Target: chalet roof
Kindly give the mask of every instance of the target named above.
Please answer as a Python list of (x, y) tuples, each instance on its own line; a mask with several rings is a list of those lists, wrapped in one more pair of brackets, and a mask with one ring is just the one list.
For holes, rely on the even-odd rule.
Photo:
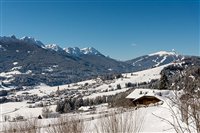
[(162, 98), (161, 97), (156, 95), (152, 96), (148, 95), (140, 95), (142, 96), (135, 98), (137, 99), (133, 99), (133, 101), (135, 101), (142, 98), (147, 96), (148, 97), (154, 97), (159, 100), (162, 101)]
[(137, 88), (139, 89), (136, 89), (125, 98), (130, 99), (131, 99), (135, 100), (145, 96), (150, 96), (155, 97), (160, 100), (164, 99), (160, 96), (159, 96), (161, 92), (162, 95), (163, 91), (162, 90), (148, 89), (143, 89)]

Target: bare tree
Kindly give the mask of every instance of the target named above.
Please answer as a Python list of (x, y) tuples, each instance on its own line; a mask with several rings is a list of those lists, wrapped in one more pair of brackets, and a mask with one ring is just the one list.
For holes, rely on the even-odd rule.
[(3, 132), (6, 133), (13, 133), (11, 132), (18, 133), (40, 133), (40, 128), (36, 128), (39, 126), (37, 125), (40, 125), (37, 119), (35, 118), (31, 119), (29, 119), (25, 121), (22, 121), (10, 122), (3, 125)]
[[(170, 111), (174, 121), (170, 121), (165, 118), (163, 118), (159, 117), (164, 120), (170, 124), (174, 129), (177, 133), (183, 133), (187, 132), (192, 133), (200, 133), (200, 89), (199, 91), (200, 85), (200, 68), (193, 68), (195, 69), (190, 69), (181, 74), (175, 81), (174, 86), (173, 84), (172, 88), (174, 91), (174, 97), (170, 98), (170, 102), (168, 104), (167, 102)], [(195, 75), (197, 76), (192, 76)]]
[(51, 123), (55, 123), (51, 125), (50, 124), (48, 128), (46, 128), (46, 132), (49, 133), (68, 133), (66, 132), (73, 133), (83, 133), (85, 130), (85, 128), (83, 120), (82, 120), (77, 117), (68, 117), (64, 116), (66, 117), (61, 117), (56, 120), (55, 120)]
[(108, 133), (106, 132), (113, 133), (126, 133), (131, 132), (135, 133), (140, 132), (144, 121), (144, 116), (140, 115), (138, 111), (137, 110), (133, 111), (127, 112), (122, 113), (121, 111), (117, 110), (115, 110), (110, 114), (102, 116), (103, 117), (99, 119), (97, 125), (95, 126), (96, 128), (97, 133), (102, 133), (100, 132)]
[(49, 106), (44, 106), (42, 110), (42, 115), (44, 118), (48, 118), (51, 112), (52, 113), (53, 112), (50, 108)]

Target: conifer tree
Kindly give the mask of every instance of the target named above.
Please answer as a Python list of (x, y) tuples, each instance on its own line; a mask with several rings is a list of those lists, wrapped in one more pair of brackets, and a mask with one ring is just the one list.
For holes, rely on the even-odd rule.
[(165, 73), (164, 72), (161, 76), (159, 87), (159, 89), (164, 90), (164, 89), (168, 89), (168, 79)]

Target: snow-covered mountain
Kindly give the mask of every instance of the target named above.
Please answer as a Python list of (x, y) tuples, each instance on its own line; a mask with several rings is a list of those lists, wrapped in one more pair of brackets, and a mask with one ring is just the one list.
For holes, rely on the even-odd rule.
[(175, 52), (175, 50), (171, 50), (173, 51), (161, 51), (149, 54), (150, 55), (146, 55), (139, 57), (138, 57), (134, 59), (127, 61), (127, 63), (131, 64), (135, 69), (136, 70), (142, 70), (150, 68), (159, 66), (174, 62), (180, 62), (183, 58), (184, 60), (184, 56), (180, 55)]
[[(30, 44), (36, 45), (44, 49), (50, 50), (58, 52), (67, 52), (65, 53), (69, 54), (73, 56), (88, 55), (102, 55), (99, 51), (92, 47), (88, 47), (84, 48), (81, 49), (77, 47), (71, 48), (72, 47), (65, 48), (61, 48), (59, 45), (55, 44), (46, 44), (46, 45), (41, 42), (41, 41), (34, 39), (36, 38), (25, 36), (19, 39), (17, 38), (13, 35), (9, 37), (6, 36), (0, 37), (0, 41), (5, 43), (8, 42), (16, 42), (14, 43), (18, 42), (19, 43), (20, 41), (23, 42)], [(0, 51), (5, 50), (1, 45), (0, 47)]]
[(19, 39), (21, 40), (28, 43), (33, 44), (35, 44), (43, 48), (46, 46), (40, 41), (35, 39), (36, 38), (26, 36)]
[(35, 39), (30, 37), (26, 37), (18, 39), (14, 36), (10, 37), (1, 37), (0, 40), (0, 82), (3, 81), (7, 86), (16, 85), (35, 85), (40, 83), (44, 83), (50, 85), (58, 85), (66, 83), (76, 82), (85, 79), (91, 78), (95, 76), (111, 73), (127, 72), (131, 70), (132, 66), (126, 63), (117, 61), (113, 59), (107, 57), (101, 54), (96, 49), (92, 48), (86, 48), (82, 49), (78, 48), (73, 48), (63, 49), (55, 44), (45, 45), (39, 41)]
[(64, 51), (71, 55), (76, 56), (82, 55), (81, 54), (81, 50), (77, 47), (73, 47), (75, 48), (68, 47), (70, 48), (64, 48)]
[(81, 49), (81, 51), (83, 54), (92, 55), (101, 55), (101, 53), (94, 48), (92, 47), (89, 47)]
[(13, 41), (11, 42), (16, 41), (17, 38), (13, 35), (9, 37), (5, 36), (3, 36), (1, 37), (0, 35), (0, 41), (3, 42)]
[(162, 56), (175, 55), (177, 55), (175, 50), (173, 49), (174, 50), (167, 52), (169, 51), (161, 51), (149, 54), (149, 56), (153, 56), (157, 55)]
[(49, 44), (44, 46), (46, 47), (44, 48), (48, 49), (58, 52), (59, 51), (63, 51), (63, 49), (59, 46), (56, 44)]
[(94, 48), (93, 47), (89, 47), (81, 49), (77, 47), (72, 48), (70, 47), (68, 48), (64, 48), (65, 51), (69, 54), (74, 56), (87, 55), (103, 55), (101, 53)]
[(184, 56), (179, 55), (174, 51), (169, 52), (165, 51), (162, 51), (147, 55), (142, 56), (128, 61), (118, 61), (103, 55), (99, 51), (92, 47), (85, 48), (81, 49), (77, 47), (71, 48), (62, 48), (55, 44), (44, 45), (42, 42), (35, 39), (31, 37), (25, 37), (18, 39), (14, 36), (9, 37), (0, 37), (0, 73), (9, 73), (14, 71), (18, 73), (11, 74), (12, 77), (5, 77), (0, 76), (0, 81), (9, 81), (9, 85), (17, 85), (21, 84), (26, 85), (34, 85), (40, 83), (44, 83), (50, 85), (56, 85), (73, 82), (100, 75), (112, 73), (131, 72), (147, 69), (164, 65), (174, 62), (179, 62)]
[(88, 47), (80, 49), (81, 48), (76, 47), (72, 48), (72, 47), (65, 48), (61, 48), (61, 47), (55, 44), (48, 44), (50, 45), (45, 45), (45, 48), (51, 50), (58, 52), (61, 51), (59, 52), (63, 51), (62, 52), (64, 51), (69, 54), (73, 56), (77, 56), (76, 57), (83, 55), (102, 55), (99, 51), (92, 47)]

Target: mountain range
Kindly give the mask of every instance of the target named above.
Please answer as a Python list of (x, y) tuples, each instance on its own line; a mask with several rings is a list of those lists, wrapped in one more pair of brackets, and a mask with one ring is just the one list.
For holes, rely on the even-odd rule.
[(8, 87), (11, 86), (33, 86), (42, 83), (53, 86), (58, 85), (75, 82), (91, 78), (102, 75), (114, 74), (117, 73), (132, 72), (146, 69), (163, 65), (174, 62), (180, 61), (184, 59), (184, 56), (178, 54), (174, 51), (169, 52), (163, 51), (158, 52), (151, 54), (142, 56), (131, 60), (125, 61), (118, 61), (102, 54), (99, 51), (92, 47), (84, 48), (81, 49), (77, 47), (71, 48), (62, 48), (55, 44), (50, 44), (46, 45), (39, 41), (31, 37), (16, 38), (15, 36), (5, 37), (0, 37), (0, 79), (2, 86)]

